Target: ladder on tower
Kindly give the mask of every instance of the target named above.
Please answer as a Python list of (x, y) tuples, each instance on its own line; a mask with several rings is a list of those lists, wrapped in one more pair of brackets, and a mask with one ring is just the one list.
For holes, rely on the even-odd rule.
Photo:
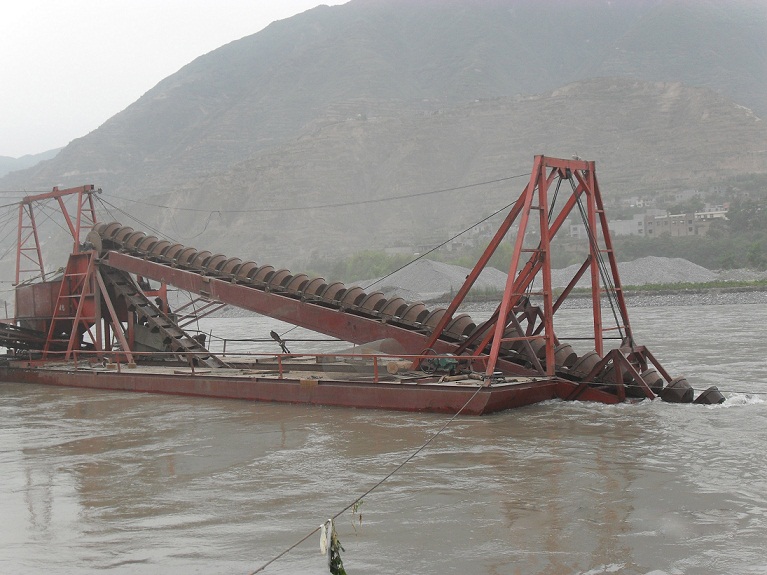
[(83, 348), (83, 337), (86, 332), (90, 334), (92, 340), (97, 341), (91, 330), (98, 320), (97, 309), (97, 290), (94, 278), (95, 261), (94, 252), (82, 252), (70, 256), (63, 275), (43, 350), (43, 358), (47, 359), (52, 352), (60, 353), (56, 350), (66, 349), (63, 359), (69, 360), (74, 351)]

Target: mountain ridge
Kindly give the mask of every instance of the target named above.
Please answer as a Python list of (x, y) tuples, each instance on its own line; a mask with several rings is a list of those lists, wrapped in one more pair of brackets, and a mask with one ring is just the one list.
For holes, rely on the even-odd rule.
[[(296, 246), (310, 244), (302, 258), (321, 250), (343, 252), (356, 248), (431, 241), (440, 228), (459, 226), (485, 214), (470, 194), (335, 214), (296, 208), (410, 194), (491, 180), (529, 169), (534, 154), (579, 155), (598, 162), (603, 189), (618, 195), (704, 185), (712, 180), (765, 171), (766, 134), (758, 114), (767, 113), (767, 6), (750, 2), (734, 2), (725, 10), (715, 2), (680, 3), (664, 0), (586, 0), (567, 4), (518, 0), (431, 0), (415, 3), (402, 0), (354, 0), (342, 6), (320, 6), (203, 55), (165, 79), (93, 132), (73, 141), (52, 160), (0, 179), (5, 189), (44, 189), (93, 183), (118, 203), (128, 199), (138, 218), (167, 233), (182, 231), (184, 241), (214, 242), (233, 255), (242, 246), (266, 257), (298, 258)], [(509, 191), (486, 191), (487, 205), (503, 200)], [(226, 214), (227, 208), (271, 210)]]
[(17, 158), (8, 156), (0, 156), (0, 177), (12, 172), (26, 169), (34, 166), (43, 161), (51, 159), (55, 157), (60, 152), (62, 148), (54, 148), (56, 149), (47, 150), (43, 152), (32, 154), (26, 154)]
[[(564, 157), (576, 154), (596, 161), (603, 193), (609, 198), (633, 192), (683, 190), (729, 175), (767, 172), (767, 126), (751, 112), (703, 89), (686, 88), (677, 84), (643, 83), (620, 79), (599, 79), (577, 83), (537, 97), (486, 100), (429, 114), (359, 118), (326, 118), (294, 142), (256, 154), (220, 174), (212, 174), (187, 183), (182, 193), (160, 194), (156, 203), (176, 208), (154, 216), (157, 227), (196, 230), (177, 240), (216, 246), (229, 232), (248, 253), (274, 261), (292, 261), (296, 246), (304, 246), (308, 260), (326, 250), (345, 255), (363, 249), (390, 247), (405, 239), (415, 244), (439, 244), (452, 231), (481, 218), (516, 197), (524, 185), (525, 178), (391, 202), (384, 198), (411, 196), (528, 173), (535, 153)], [(717, 158), (699, 153), (711, 142), (717, 142)], [(585, 119), (594, 103), (599, 102), (601, 117)], [(205, 205), (223, 210), (206, 215)], [(204, 208), (200, 213), (182, 211), (192, 207)], [(613, 117), (619, 117), (623, 127), (619, 130)], [(223, 212), (235, 208), (241, 215)]]

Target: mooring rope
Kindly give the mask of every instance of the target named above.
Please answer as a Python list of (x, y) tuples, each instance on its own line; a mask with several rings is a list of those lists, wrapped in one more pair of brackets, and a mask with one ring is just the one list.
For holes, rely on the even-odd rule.
[[(349, 504), (331, 517), (334, 520), (353, 507), (378, 488), (397, 473), (408, 463), (412, 460), (446, 429), (463, 411), (479, 393), (485, 386), (479, 385), (477, 389), (465, 403), (451, 418), (447, 420), (439, 430), (432, 435), (417, 449), (388, 474)], [(318, 532), (322, 526), (318, 526), (292, 545), (265, 563), (255, 570), (248, 574), (253, 575), (262, 571), (267, 567), (281, 558), (303, 543)]]

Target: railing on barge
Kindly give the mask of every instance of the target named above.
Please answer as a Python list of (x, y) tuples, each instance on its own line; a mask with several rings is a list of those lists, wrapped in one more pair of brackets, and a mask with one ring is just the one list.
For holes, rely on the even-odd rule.
[[(431, 372), (409, 368), (416, 362), (424, 359), (425, 355), (396, 355), (377, 353), (276, 353), (244, 352), (229, 356), (238, 360), (232, 362), (231, 370), (243, 370), (274, 367), (268, 374), (280, 379), (288, 379), (284, 376), (300, 367), (305, 371), (340, 373), (356, 371), (348, 368), (365, 368), (372, 373), (371, 383), (379, 383), (383, 377), (394, 380), (399, 373), (401, 379), (416, 380), (438, 380), (450, 375), (436, 370)], [(54, 367), (64, 363), (76, 370), (91, 370), (100, 364), (105, 369), (122, 373), (123, 369), (134, 370), (138, 365), (129, 361), (126, 354), (119, 349), (108, 352), (89, 350), (74, 350), (70, 360), (64, 360), (65, 352), (49, 353), (46, 360), (33, 358), (31, 353), (18, 355), (12, 358), (19, 362), (24, 362), (31, 367), (41, 367), (47, 365)], [(183, 375), (199, 376), (223, 373), (219, 368), (214, 369), (206, 366), (200, 366), (196, 356), (210, 355), (204, 352), (187, 352), (182, 355), (176, 352), (134, 352), (133, 355), (151, 363), (143, 364), (149, 367), (184, 367), (190, 370)], [(483, 375), (487, 357), (454, 356), (449, 354), (439, 355), (428, 353), (428, 359), (460, 362), (463, 367), (461, 374), (464, 379), (474, 379), (487, 385), (491, 379)], [(389, 371), (391, 364), (396, 364), (396, 371)], [(56, 361), (55, 355), (61, 355), (62, 361)], [(298, 359), (305, 360), (300, 363), (290, 363)], [(493, 379), (501, 379), (500, 374)], [(481, 367), (482, 371), (474, 368)]]

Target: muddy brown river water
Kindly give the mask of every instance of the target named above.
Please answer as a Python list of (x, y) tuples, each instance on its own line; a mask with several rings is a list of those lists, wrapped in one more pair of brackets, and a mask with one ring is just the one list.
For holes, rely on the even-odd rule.
[[(347, 512), (336, 521), (349, 575), (392, 573), (445, 575), (449, 573), (530, 574), (767, 574), (767, 305), (719, 305), (631, 309), (635, 334), (674, 375), (685, 374), (698, 391), (717, 384), (728, 400), (719, 406), (671, 405), (658, 401), (614, 406), (556, 401), (485, 417), (459, 417), (417, 457), (363, 501), (361, 526)], [(0, 391), (0, 574), (247, 574), (279, 554), (389, 473), (442, 426), (446, 416), (269, 404), (70, 389), (2, 383)], [(263, 572), (285, 574), (328, 573), (315, 535)], [(218, 337), (267, 337), (274, 322), (261, 318), (207, 320), (200, 328)], [(571, 323), (559, 334), (564, 341), (588, 324), (579, 310), (561, 310)], [(274, 341), (242, 346), (276, 352)]]

